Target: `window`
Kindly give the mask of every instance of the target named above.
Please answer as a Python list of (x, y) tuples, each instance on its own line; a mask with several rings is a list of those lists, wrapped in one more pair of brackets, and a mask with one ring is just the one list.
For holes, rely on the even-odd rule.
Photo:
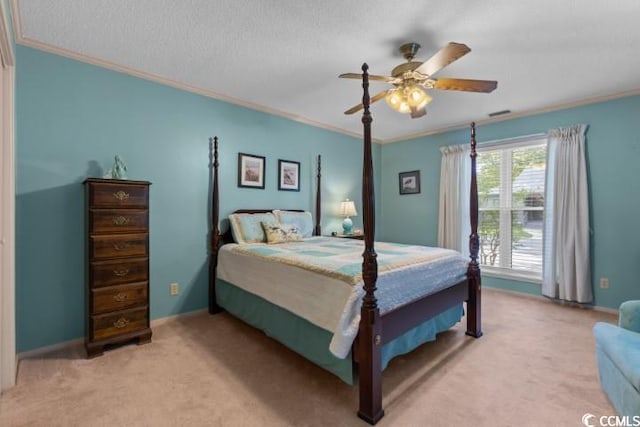
[(546, 138), (538, 137), (480, 147), (477, 161), (479, 206), (479, 227), (480, 247), (479, 260), (484, 272), (501, 276), (513, 276), (519, 278), (527, 278), (538, 281), (542, 279), (543, 239), (543, 228), (545, 184)]

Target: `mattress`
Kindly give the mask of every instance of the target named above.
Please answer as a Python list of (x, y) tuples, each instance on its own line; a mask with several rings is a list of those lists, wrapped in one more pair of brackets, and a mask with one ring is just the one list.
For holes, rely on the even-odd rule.
[[(262, 244), (224, 245), (219, 252), (217, 273), (219, 278), (287, 310), (317, 326), (330, 332), (332, 337), (328, 350), (338, 358), (347, 357), (358, 331), (361, 303), (364, 292), (361, 272), (364, 243), (358, 240), (323, 237), (311, 237), (303, 241), (273, 245)], [(419, 246), (376, 242), (379, 269), (376, 296), (382, 314), (422, 297), (438, 292), (465, 279), (468, 261), (462, 254), (452, 250)]]

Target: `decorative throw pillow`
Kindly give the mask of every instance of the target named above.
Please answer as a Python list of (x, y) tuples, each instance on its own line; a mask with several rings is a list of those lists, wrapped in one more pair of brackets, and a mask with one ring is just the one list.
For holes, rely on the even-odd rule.
[(274, 222), (262, 222), (262, 226), (266, 235), (268, 244), (273, 244), (289, 242), (302, 241), (302, 236), (295, 225), (287, 224), (281, 224)]
[(281, 210), (274, 210), (273, 212), (277, 220), (282, 224), (291, 224), (296, 226), (303, 237), (311, 237), (313, 234), (314, 227), (312, 215), (309, 211), (300, 212)]
[(247, 213), (233, 214), (229, 215), (229, 220), (232, 233), (235, 242), (239, 244), (254, 243), (263, 243), (267, 241), (267, 239), (261, 224), (263, 221), (268, 222), (276, 222), (276, 218), (272, 213), (268, 212), (269, 213), (257, 213), (253, 214)]

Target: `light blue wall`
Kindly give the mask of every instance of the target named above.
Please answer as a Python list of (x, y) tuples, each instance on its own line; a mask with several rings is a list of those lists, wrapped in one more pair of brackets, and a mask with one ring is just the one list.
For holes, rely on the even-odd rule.
[[(276, 207), (314, 209), (315, 156), (323, 155), (323, 228), (326, 233), (340, 229), (341, 218), (336, 215), (337, 205), (346, 197), (355, 200), (360, 215), (354, 219), (356, 228), (362, 226), (361, 184), (362, 144), (360, 140), (121, 74), (21, 46), (16, 46), (17, 74), (16, 112), (17, 122), (17, 324), (18, 352), (84, 336), (84, 250), (82, 181), (89, 176), (99, 176), (112, 165), (116, 152), (128, 162), (130, 179), (151, 180), (151, 312), (154, 319), (206, 307), (207, 215), (209, 192), (208, 137), (220, 136), (220, 161), (221, 217), (238, 208)], [(593, 282), (608, 276), (611, 289), (602, 290), (595, 286), (596, 305), (616, 308), (623, 299), (640, 298), (640, 286), (635, 281), (634, 266), (640, 262), (640, 249), (635, 243), (634, 225), (640, 212), (639, 183), (634, 174), (640, 161), (639, 96), (478, 127), (478, 142), (544, 132), (550, 128), (588, 122), (587, 146), (591, 200)], [(469, 143), (468, 129), (373, 148), (376, 190), (377, 239), (433, 245), (437, 240), (440, 145)], [(267, 156), (266, 190), (237, 188), (237, 152), (245, 152)], [(300, 192), (277, 192), (277, 162), (278, 158), (301, 161), (302, 179)], [(421, 170), (421, 194), (399, 196), (398, 172)], [(538, 294), (538, 286), (526, 283), (485, 278), (485, 285)], [(169, 297), (168, 283), (180, 282), (181, 295)]]
[[(151, 315), (153, 319), (207, 307), (207, 246), (209, 183), (209, 137), (215, 135), (220, 137), (220, 173), (221, 217), (238, 208), (293, 208), (313, 210), (315, 199), (315, 157), (321, 153), (323, 160), (323, 225), (325, 233), (340, 229), (341, 219), (336, 214), (339, 201), (347, 197), (355, 200), (360, 211), (362, 148), (361, 140), (208, 98), (25, 47), (17, 46), (17, 92), (16, 96), (17, 136), (17, 330), (18, 352), (82, 337), (84, 333), (84, 251), (83, 180), (87, 177), (99, 177), (112, 166), (114, 154), (120, 154), (127, 162), (130, 179), (151, 180), (150, 213), (150, 233)], [(237, 188), (237, 152), (266, 156), (266, 190)], [(277, 159), (295, 160), (301, 163), (301, 192), (277, 191)], [(182, 291), (178, 297), (169, 296), (170, 282), (179, 282)], [(380, 146), (373, 148), (376, 168), (380, 167)], [(353, 219), (356, 227), (361, 227), (361, 215)]]
[[(580, 123), (588, 123), (587, 142), (588, 176), (590, 188), (591, 244), (593, 284), (596, 306), (616, 308), (623, 300), (640, 298), (640, 283), (637, 278), (637, 268), (640, 263), (640, 247), (636, 230), (640, 216), (640, 180), (638, 176), (640, 159), (640, 95), (596, 104), (496, 123), (477, 128), (477, 142), (488, 141), (546, 132), (548, 129)], [(469, 130), (465, 129), (443, 134), (382, 146), (382, 186), (383, 200), (381, 230), (381, 239), (433, 245), (437, 243), (438, 206), (440, 159), (439, 146), (469, 143)], [(398, 172), (415, 169), (421, 170), (422, 192), (418, 195), (398, 195)], [(484, 277), (483, 284), (529, 293), (540, 294), (539, 285)], [(610, 289), (599, 289), (600, 277), (609, 277)]]

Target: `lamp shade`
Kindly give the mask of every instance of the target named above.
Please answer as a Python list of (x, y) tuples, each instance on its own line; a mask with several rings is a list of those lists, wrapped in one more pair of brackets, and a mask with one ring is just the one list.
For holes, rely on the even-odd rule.
[(341, 201), (339, 214), (344, 217), (349, 217), (358, 215), (357, 214), (357, 213), (354, 202), (347, 199), (346, 201), (342, 202)]

